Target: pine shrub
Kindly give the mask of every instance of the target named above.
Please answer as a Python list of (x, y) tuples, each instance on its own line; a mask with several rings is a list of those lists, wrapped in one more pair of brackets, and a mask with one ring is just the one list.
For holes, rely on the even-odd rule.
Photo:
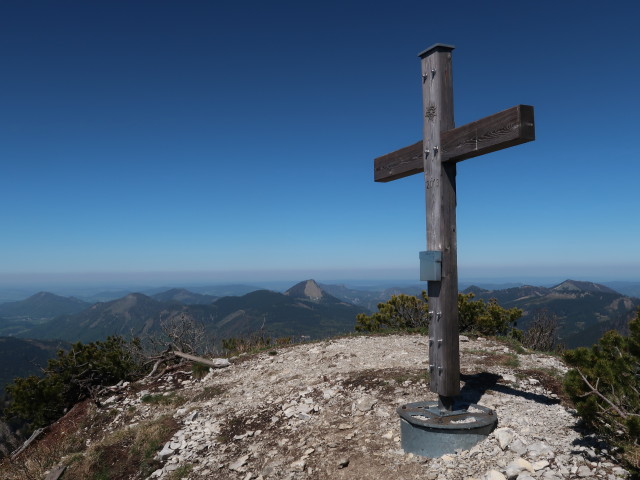
[(567, 392), (574, 403), (578, 413), (589, 427), (625, 450), (627, 459), (636, 470), (639, 466), (637, 460), (639, 451), (640, 433), (640, 307), (636, 316), (629, 324), (629, 335), (625, 337), (614, 331), (606, 332), (598, 343), (590, 348), (582, 347), (564, 353), (565, 360), (573, 368), (566, 374), (565, 385)]
[(7, 388), (10, 401), (5, 414), (27, 420), (32, 428), (38, 428), (49, 424), (60, 417), (77, 402), (92, 395), (101, 387), (115, 384), (122, 380), (135, 380), (142, 372), (142, 364), (139, 360), (140, 343), (137, 339), (129, 342), (118, 336), (112, 336), (103, 341), (98, 341), (85, 344), (79, 342), (73, 345), (69, 351), (59, 350), (56, 357), (49, 361), (42, 377), (32, 376), (16, 379)]
[(388, 302), (378, 304), (378, 311), (369, 316), (363, 313), (356, 315), (356, 331), (367, 332), (377, 332), (385, 330), (409, 330), (413, 329), (426, 328), (429, 323), (428, 303), (425, 291), (422, 291), (422, 298), (403, 294), (397, 295), (393, 295)]

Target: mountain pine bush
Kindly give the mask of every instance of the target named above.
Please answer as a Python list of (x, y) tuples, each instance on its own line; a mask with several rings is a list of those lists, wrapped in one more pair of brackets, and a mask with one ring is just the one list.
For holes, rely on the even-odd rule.
[(496, 299), (492, 298), (486, 303), (481, 300), (473, 300), (474, 293), (458, 294), (459, 331), (473, 333), (484, 335), (509, 335), (519, 331), (515, 330), (516, 322), (522, 315), (523, 311), (517, 308), (505, 309), (498, 304)]
[(426, 328), (429, 323), (429, 318), (427, 296), (425, 291), (422, 291), (422, 298), (404, 294), (394, 295), (385, 303), (378, 303), (378, 311), (369, 316), (363, 313), (357, 315), (355, 330), (365, 332), (373, 332), (387, 330), (405, 330), (421, 328)]
[[(393, 295), (389, 301), (378, 304), (378, 311), (371, 315), (361, 314), (356, 315), (356, 330), (364, 332), (374, 332), (386, 330), (408, 330), (425, 328), (429, 325), (428, 296), (423, 290), (421, 298), (404, 294)], [(487, 335), (504, 335), (511, 334), (514, 330), (516, 320), (522, 316), (522, 310), (516, 308), (506, 309), (500, 306), (494, 298), (487, 303), (482, 300), (473, 300), (474, 294), (458, 294), (459, 331)]]
[(69, 351), (59, 350), (56, 357), (49, 361), (42, 377), (32, 376), (16, 379), (7, 388), (9, 399), (9, 405), (5, 412), (7, 415), (27, 420), (32, 428), (42, 427), (56, 420), (77, 402), (92, 395), (99, 387), (113, 385), (122, 380), (134, 380), (142, 373), (143, 365), (138, 354), (141, 348), (138, 340), (127, 341), (118, 336), (112, 336), (103, 341), (99, 341), (83, 344), (79, 342), (73, 345)]
[(567, 363), (573, 368), (565, 376), (565, 387), (576, 407), (578, 413), (587, 425), (625, 450), (625, 457), (634, 469), (640, 467), (639, 459), (640, 450), (640, 307), (636, 316), (629, 324), (629, 335), (625, 337), (614, 331), (606, 332), (598, 343), (590, 348), (582, 347), (565, 352), (564, 357)]

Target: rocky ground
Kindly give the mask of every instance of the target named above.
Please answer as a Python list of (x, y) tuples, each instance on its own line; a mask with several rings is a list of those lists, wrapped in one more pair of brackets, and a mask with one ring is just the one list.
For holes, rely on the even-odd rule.
[[(490, 340), (461, 338), (461, 366), (464, 395), (467, 399), (496, 410), (499, 420), (498, 427), (485, 441), (470, 449), (431, 459), (405, 454), (400, 445), (400, 424), (395, 409), (405, 403), (435, 399), (426, 385), (428, 339), (415, 335), (357, 336), (283, 348), (255, 355), (235, 358), (227, 368), (212, 370), (203, 379), (193, 379), (189, 370), (166, 372), (161, 378), (122, 386), (101, 400), (102, 408), (114, 412), (103, 429), (104, 435), (169, 413), (175, 424), (173, 436), (155, 453), (156, 463), (149, 479), (390, 479), (545, 479), (595, 478), (613, 480), (628, 476), (617, 463), (605, 443), (579, 429), (577, 417), (561, 397), (560, 380), (567, 368), (557, 358), (517, 350)], [(179, 397), (181, 402), (161, 401)]]

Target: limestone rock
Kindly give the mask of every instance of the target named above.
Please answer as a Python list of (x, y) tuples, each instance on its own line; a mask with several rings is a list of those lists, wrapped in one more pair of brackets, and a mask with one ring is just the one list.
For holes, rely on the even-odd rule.
[(500, 428), (495, 430), (494, 434), (497, 440), (499, 445), (502, 450), (506, 450), (507, 448), (514, 439), (515, 433), (511, 428)]
[(517, 458), (508, 464), (505, 471), (506, 477), (510, 480), (514, 479), (520, 475), (523, 471), (533, 472), (534, 470), (530, 462), (522, 458)]
[(356, 406), (357, 409), (362, 412), (366, 412), (372, 409), (373, 407), (378, 401), (377, 399), (371, 396), (365, 396), (363, 397), (357, 401)]
[(484, 475), (483, 480), (507, 480), (505, 476), (500, 472), (494, 469), (490, 470)]
[(233, 471), (236, 471), (240, 472), (242, 468), (247, 462), (249, 458), (249, 455), (244, 455), (240, 457), (234, 462), (229, 465), (229, 469)]
[(294, 472), (302, 472), (305, 470), (306, 466), (306, 461), (301, 459), (294, 462), (290, 464), (290, 470)]

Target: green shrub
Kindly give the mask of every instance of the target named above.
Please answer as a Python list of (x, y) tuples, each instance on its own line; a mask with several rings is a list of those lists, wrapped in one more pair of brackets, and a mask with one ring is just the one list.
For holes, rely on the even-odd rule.
[(626, 338), (615, 331), (606, 332), (598, 343), (590, 348), (582, 347), (564, 353), (565, 361), (573, 368), (565, 375), (565, 387), (579, 414), (590, 428), (595, 430), (615, 444), (624, 448), (627, 453), (626, 458), (632, 468), (638, 470), (638, 454), (640, 439), (640, 379), (638, 375), (640, 371), (640, 307), (636, 317), (629, 324), (629, 334)]
[(481, 300), (473, 300), (474, 294), (471, 293), (467, 294), (458, 294), (459, 331), (464, 332), (474, 333), (482, 335), (511, 335), (517, 338), (519, 335), (518, 330), (515, 330), (516, 322), (522, 315), (523, 311), (517, 308), (505, 309), (498, 304), (496, 299), (492, 298), (486, 303)]
[[(429, 326), (428, 298), (424, 290), (421, 298), (402, 294), (392, 296), (390, 300), (385, 303), (378, 304), (378, 312), (371, 315), (357, 314), (355, 330), (363, 332), (372, 332), (400, 330), (424, 329)], [(473, 300), (475, 294), (458, 294), (459, 331), (486, 335), (510, 335), (518, 338), (519, 330), (514, 329), (517, 319), (522, 316), (522, 310), (516, 308), (506, 309), (500, 306), (495, 299), (490, 299), (487, 304), (482, 300)]]
[(423, 290), (421, 299), (414, 296), (401, 294), (392, 296), (388, 302), (378, 304), (378, 311), (369, 316), (363, 313), (356, 315), (356, 331), (373, 332), (385, 330), (404, 330), (420, 328), (425, 328), (429, 325), (428, 303), (426, 294)]
[(192, 371), (192, 377), (196, 379), (201, 379), (205, 377), (210, 371), (210, 367), (201, 363), (195, 362), (193, 362), (191, 367)]
[(112, 336), (102, 342), (98, 341), (85, 344), (78, 342), (67, 352), (59, 350), (56, 357), (49, 361), (42, 377), (32, 376), (16, 379), (7, 388), (10, 401), (6, 414), (27, 420), (32, 428), (42, 427), (56, 420), (77, 402), (90, 396), (101, 387), (115, 384), (122, 380), (135, 380), (142, 372), (142, 365), (139, 359), (140, 343), (137, 339), (129, 342), (120, 337)]

